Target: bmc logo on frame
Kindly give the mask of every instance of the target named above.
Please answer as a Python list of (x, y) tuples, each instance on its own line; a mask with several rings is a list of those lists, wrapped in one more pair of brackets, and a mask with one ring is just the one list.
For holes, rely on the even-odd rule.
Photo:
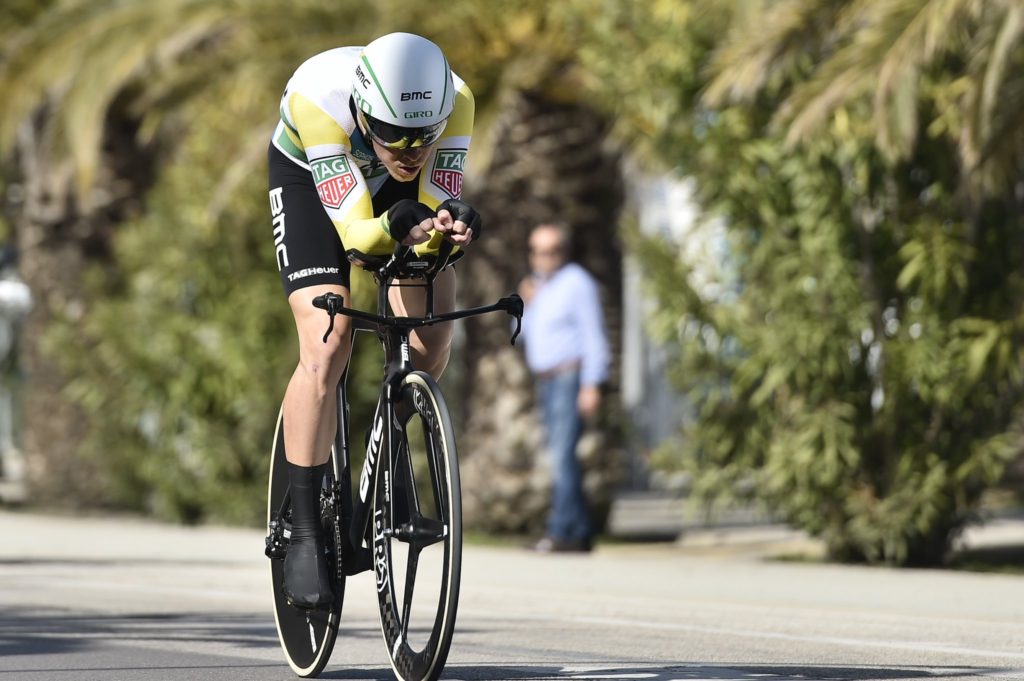
[(324, 205), (335, 209), (339, 208), (346, 197), (356, 184), (356, 179), (345, 156), (335, 156), (312, 161), (310, 167), (319, 197)]
[(464, 167), (467, 154), (467, 150), (445, 150), (437, 150), (430, 178), (432, 183), (442, 189), (452, 197), (458, 199), (461, 195), (462, 183)]

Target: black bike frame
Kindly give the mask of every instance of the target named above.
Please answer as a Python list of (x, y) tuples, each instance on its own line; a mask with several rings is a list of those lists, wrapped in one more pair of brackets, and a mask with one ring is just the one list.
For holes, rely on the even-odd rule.
[[(335, 441), (337, 476), (334, 486), (335, 511), (342, 522), (342, 536), (348, 538), (341, 548), (342, 567), (348, 576), (370, 569), (373, 564), (373, 542), (369, 533), (374, 491), (381, 468), (392, 469), (397, 457), (395, 446), (402, 434), (402, 426), (396, 418), (395, 409), (404, 377), (414, 370), (410, 357), (410, 334), (414, 329), (496, 311), (505, 311), (521, 320), (523, 305), (518, 295), (513, 294), (492, 305), (466, 309), (439, 315), (433, 315), (433, 280), (447, 263), (450, 249), (443, 249), (432, 266), (412, 275), (424, 279), (424, 284), (395, 284), (401, 273), (409, 278), (410, 270), (403, 269), (408, 263), (410, 251), (399, 247), (389, 261), (380, 266), (374, 274), (378, 284), (378, 315), (342, 306), (342, 297), (332, 294), (320, 295), (313, 303), (330, 314), (330, 325), (324, 337), (325, 341), (333, 329), (335, 314), (341, 314), (352, 318), (353, 331), (373, 331), (383, 345), (385, 360), (385, 372), (381, 386), (381, 394), (375, 411), (356, 498), (352, 494), (350, 463), (349, 414), (346, 386), (348, 371), (344, 373), (337, 389), (338, 405), (337, 409), (338, 425)], [(426, 317), (387, 317), (389, 289), (397, 286), (423, 287), (426, 291)], [(513, 345), (519, 333), (518, 325), (512, 336)]]

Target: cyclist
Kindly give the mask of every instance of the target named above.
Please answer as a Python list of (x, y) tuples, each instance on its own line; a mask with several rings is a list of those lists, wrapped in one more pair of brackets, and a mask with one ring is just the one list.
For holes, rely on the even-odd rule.
[[(349, 248), (376, 255), (391, 253), (396, 241), (414, 247), (420, 254), (435, 252), (445, 238), (462, 248), (481, 232), (479, 214), (460, 200), (463, 172), (472, 131), (475, 101), (468, 87), (452, 70), (439, 47), (421, 36), (392, 32), (361, 47), (342, 47), (317, 54), (302, 64), (290, 79), (281, 100), (280, 117), (269, 150), (269, 190), (277, 263), (299, 336), (299, 360), (283, 398), (284, 436), (291, 491), (292, 531), (284, 568), (284, 592), (293, 605), (310, 608), (328, 605), (332, 598), (319, 515), (320, 491), (336, 427), (336, 387), (349, 359), (351, 346), (350, 319), (340, 315), (327, 342), (323, 342), (324, 314), (311, 304), (315, 296), (330, 292), (343, 296), (349, 305), (374, 287), (366, 271), (351, 271), (344, 252)], [(415, 365), (438, 377), (447, 365), (452, 335), (450, 323), (417, 330), (410, 338)], [(421, 315), (425, 307), (424, 292), (418, 288), (393, 288), (389, 302), (397, 315)], [(435, 279), (434, 308), (439, 313), (454, 309), (455, 275), (450, 267)]]

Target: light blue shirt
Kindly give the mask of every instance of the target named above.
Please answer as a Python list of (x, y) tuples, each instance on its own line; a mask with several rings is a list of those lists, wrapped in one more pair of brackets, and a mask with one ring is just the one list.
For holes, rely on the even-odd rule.
[(574, 361), (581, 362), (581, 384), (586, 385), (597, 385), (607, 378), (610, 354), (603, 326), (603, 318), (596, 281), (585, 269), (574, 263), (568, 263), (556, 271), (549, 279), (538, 282), (536, 293), (524, 312), (522, 333), (525, 343), (527, 364), (534, 373), (543, 372)]

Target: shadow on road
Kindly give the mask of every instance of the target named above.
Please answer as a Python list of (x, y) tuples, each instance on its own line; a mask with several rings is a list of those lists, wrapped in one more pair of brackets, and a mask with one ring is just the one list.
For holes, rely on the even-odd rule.
[(25, 610), (14, 608), (0, 613), (0, 658), (17, 655), (55, 655), (87, 649), (99, 642), (122, 641), (214, 641), (246, 647), (278, 646), (276, 631), (272, 621), (248, 615), (211, 616), (207, 615), (90, 615), (72, 614), (59, 610)]
[[(605, 667), (575, 664), (567, 667), (547, 665), (489, 666), (447, 665), (443, 675), (445, 679), (464, 681), (733, 681), (887, 681), (897, 679), (939, 679), (981, 677), (991, 678), (1014, 670), (989, 668), (955, 667), (940, 668), (851, 666), (835, 665), (771, 665), (729, 664), (717, 665), (685, 664), (666, 666), (627, 665), (612, 663)], [(329, 669), (320, 676), (325, 679), (362, 681), (395, 681), (390, 668), (376, 669)]]
[[(79, 668), (81, 672), (148, 670), (182, 671), (248, 669), (244, 677), (253, 679), (256, 668), (266, 668), (266, 678), (294, 678), (281, 663), (259, 664), (253, 658), (243, 662), (246, 649), (276, 648), (279, 644), (272, 618), (254, 614), (224, 615), (194, 614), (106, 615), (71, 614), (62, 610), (14, 609), (0, 613), (0, 659), (12, 663), (22, 671), (35, 674), (74, 672), (77, 665), (52, 667), (54, 656), (78, 654), (117, 643), (179, 644), (220, 644), (237, 650), (240, 659), (222, 658), (215, 665), (205, 665), (204, 656), (192, 657), (193, 664), (167, 664), (168, 659), (149, 658), (149, 664)], [(456, 681), (866, 681), (998, 677), (1021, 670), (971, 667), (930, 667), (723, 663), (711, 665), (692, 662), (664, 665), (600, 660), (584, 664), (561, 665), (447, 665), (443, 678)], [(320, 678), (359, 681), (394, 681), (390, 667), (354, 668), (339, 667), (345, 662), (337, 658)], [(379, 639), (380, 629), (375, 622), (360, 626), (345, 626), (342, 637)], [(42, 658), (48, 668), (23, 667), (12, 659), (18, 657)], [(0, 681), (9, 673), (19, 671), (0, 665)]]
[[(61, 610), (18, 609), (12, 608), (0, 613), (0, 658), (17, 655), (54, 655), (86, 649), (100, 642), (189, 642), (218, 643), (246, 648), (278, 647), (279, 643), (272, 616), (257, 615), (161, 614), (93, 615), (70, 614)], [(346, 637), (376, 638), (380, 636), (379, 626), (360, 628), (346, 627), (344, 633)]]

